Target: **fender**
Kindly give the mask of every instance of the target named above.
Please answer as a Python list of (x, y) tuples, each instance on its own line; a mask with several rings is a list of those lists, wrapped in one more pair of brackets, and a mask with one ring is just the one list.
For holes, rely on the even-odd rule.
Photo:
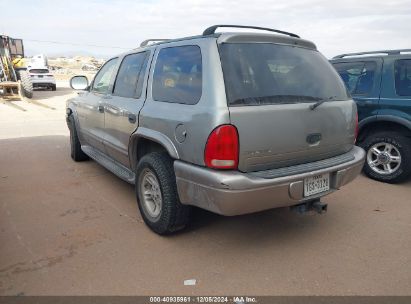
[(177, 150), (174, 144), (168, 137), (161, 133), (157, 131), (143, 127), (138, 127), (136, 131), (131, 135), (129, 143), (129, 153), (130, 163), (133, 170), (135, 169), (133, 165), (137, 163), (137, 151), (138, 141), (142, 138), (148, 139), (153, 141), (161, 145), (166, 149), (170, 156), (174, 159), (179, 159), (179, 155)]
[(378, 121), (386, 121), (395, 122), (402, 125), (410, 130), (411, 130), (411, 121), (404, 118), (398, 116), (388, 115), (378, 115), (377, 117)]
[(404, 118), (392, 115), (379, 115), (375, 116), (367, 117), (359, 122), (359, 130), (361, 131), (364, 127), (370, 123), (378, 121), (379, 122), (385, 122), (383, 121), (390, 122), (394, 122), (399, 124), (411, 130), (411, 121), (408, 120)]

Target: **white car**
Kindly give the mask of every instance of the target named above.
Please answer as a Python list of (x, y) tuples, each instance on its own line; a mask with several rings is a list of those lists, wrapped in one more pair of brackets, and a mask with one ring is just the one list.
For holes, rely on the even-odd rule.
[(33, 86), (33, 88), (41, 87), (44, 88), (50, 88), (54, 91), (56, 91), (56, 81), (54, 77), (50, 71), (47, 67), (35, 68), (29, 67), (28, 70)]

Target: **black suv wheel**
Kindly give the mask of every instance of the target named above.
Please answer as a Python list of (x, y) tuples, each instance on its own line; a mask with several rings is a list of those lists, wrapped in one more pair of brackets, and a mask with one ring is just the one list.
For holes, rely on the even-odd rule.
[(159, 234), (168, 234), (184, 228), (189, 222), (191, 207), (181, 204), (178, 197), (176, 182), (173, 167), (173, 162), (167, 153), (155, 152), (146, 155), (140, 160), (136, 172), (136, 184), (135, 186), (138, 204), (142, 216), (146, 224), (155, 232)]
[(76, 162), (88, 160), (90, 158), (82, 151), (75, 124), (74, 119), (71, 115), (69, 118), (70, 125), (69, 123), (70, 138), (71, 158)]
[(368, 137), (361, 145), (365, 150), (367, 154), (364, 169), (364, 173), (371, 178), (379, 181), (391, 183), (397, 183), (403, 181), (409, 177), (411, 173), (411, 139), (395, 132), (377, 132)]

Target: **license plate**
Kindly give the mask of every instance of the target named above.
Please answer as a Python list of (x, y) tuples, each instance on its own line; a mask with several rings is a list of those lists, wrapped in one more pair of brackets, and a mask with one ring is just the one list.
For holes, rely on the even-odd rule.
[(43, 75), (38, 75), (38, 78), (43, 78)]
[(322, 174), (310, 177), (304, 179), (304, 195), (305, 197), (309, 196), (323, 192), (328, 191), (330, 186), (329, 178), (329, 174), (328, 173), (326, 174)]

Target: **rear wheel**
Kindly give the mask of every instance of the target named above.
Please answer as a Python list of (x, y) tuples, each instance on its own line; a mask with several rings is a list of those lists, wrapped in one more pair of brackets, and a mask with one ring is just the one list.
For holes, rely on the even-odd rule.
[(136, 172), (136, 192), (138, 204), (141, 214), (146, 224), (155, 232), (161, 235), (171, 233), (182, 229), (188, 224), (190, 217), (191, 207), (181, 204), (178, 197), (176, 182), (173, 167), (173, 161), (167, 153), (159, 152), (155, 152), (146, 155), (140, 160)]
[(20, 78), (21, 88), (24, 97), (31, 98), (33, 97), (33, 85), (30, 77), (26, 70), (20, 70), (18, 71), (17, 72), (19, 80)]
[(51, 87), (52, 91), (56, 91), (56, 85), (52, 85)]
[(366, 162), (364, 166), (364, 173), (371, 178), (380, 181), (390, 183), (396, 183), (401, 182), (408, 178), (411, 174), (411, 139), (395, 132), (379, 132), (370, 135), (361, 145), (367, 153)]

